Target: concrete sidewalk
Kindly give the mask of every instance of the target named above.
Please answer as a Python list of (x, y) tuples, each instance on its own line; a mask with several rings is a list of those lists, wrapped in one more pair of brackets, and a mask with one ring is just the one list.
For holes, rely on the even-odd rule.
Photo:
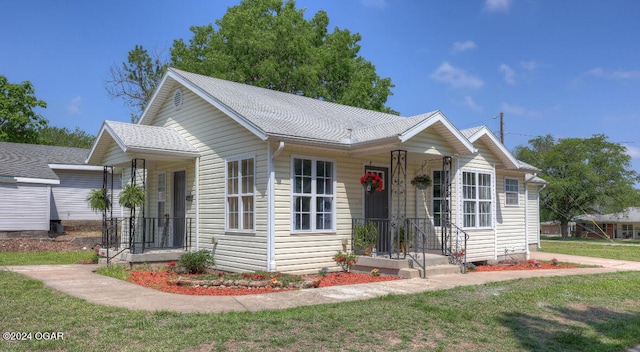
[(407, 294), (453, 288), (458, 286), (477, 285), (491, 282), (525, 278), (603, 273), (626, 270), (640, 270), (640, 262), (632, 262), (532, 252), (532, 259), (545, 260), (557, 259), (563, 262), (569, 262), (601, 266), (595, 268), (486, 272), (475, 272), (464, 275), (460, 274), (431, 276), (426, 279), (418, 278), (376, 283), (341, 286), (242, 296), (195, 296), (166, 293), (94, 273), (98, 265), (53, 265), (7, 266), (0, 269), (20, 273), (31, 278), (42, 281), (45, 285), (72, 296), (84, 299), (93, 303), (136, 310), (155, 311), (163, 310), (187, 313), (211, 313), (235, 311), (255, 311), (275, 309), (282, 309), (319, 304), (361, 300), (389, 294)]

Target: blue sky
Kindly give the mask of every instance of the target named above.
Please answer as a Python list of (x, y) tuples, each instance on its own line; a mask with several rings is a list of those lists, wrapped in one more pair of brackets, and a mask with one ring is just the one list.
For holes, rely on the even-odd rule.
[[(331, 31), (335, 26), (362, 34), (360, 54), (375, 65), (380, 76), (391, 78), (396, 88), (386, 104), (406, 117), (440, 109), (459, 129), (485, 124), (498, 135), (500, 111), (505, 115), (505, 144), (510, 149), (540, 135), (551, 134), (556, 137), (587, 137), (600, 132), (612, 141), (625, 145), (633, 159), (634, 169), (640, 170), (640, 2), (633, 0), (475, 0), (340, 0), (297, 0), (296, 5), (308, 18), (321, 9), (328, 13)], [(34, 84), (37, 97), (48, 102), (48, 107), (39, 111), (52, 126), (82, 129), (95, 136), (103, 120), (130, 121), (130, 111), (121, 100), (109, 100), (104, 87), (111, 65), (125, 61), (127, 53), (138, 43), (150, 50), (168, 50), (175, 38), (191, 39), (190, 26), (213, 23), (224, 15), (228, 7), (239, 4), (240, 0), (145, 1), (103, 0), (92, 1), (0, 0), (0, 73), (14, 83), (29, 80)]]

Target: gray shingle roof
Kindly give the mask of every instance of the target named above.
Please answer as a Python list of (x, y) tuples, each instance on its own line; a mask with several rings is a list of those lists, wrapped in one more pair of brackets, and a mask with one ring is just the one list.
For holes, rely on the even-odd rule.
[(198, 154), (198, 150), (175, 130), (171, 128), (143, 125), (135, 125), (127, 123), (112, 121), (104, 121), (105, 126), (113, 132), (113, 137), (123, 144), (126, 149), (131, 149), (139, 151), (181, 152)]
[(16, 177), (58, 180), (58, 176), (51, 169), (48, 165), (53, 164), (83, 165), (89, 151), (88, 149), (66, 147), (0, 142), (0, 176), (7, 177)]
[(417, 116), (413, 118), (407, 118), (391, 114), (338, 104), (301, 96), (219, 79), (170, 68), (170, 71), (198, 88), (208, 96), (245, 119), (266, 135), (281, 136), (334, 143), (355, 143), (396, 136), (428, 118), (432, 113)]
[(599, 223), (636, 222), (640, 222), (640, 207), (630, 207), (619, 213), (603, 214), (595, 214), (578, 216), (573, 220), (580, 222), (591, 222), (592, 220)]

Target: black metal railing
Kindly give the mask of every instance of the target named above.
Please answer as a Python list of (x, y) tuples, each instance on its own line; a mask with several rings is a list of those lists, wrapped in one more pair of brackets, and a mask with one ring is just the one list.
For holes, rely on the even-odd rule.
[[(377, 254), (380, 255), (390, 254), (392, 251), (392, 243), (390, 227), (390, 221), (387, 219), (370, 219), (354, 218), (352, 221), (352, 248), (353, 252), (360, 255), (365, 254), (369, 254), (368, 251), (375, 249)], [(370, 245), (361, 244), (363, 242), (358, 240), (359, 235), (362, 236), (363, 232), (370, 232), (371, 228), (375, 229), (377, 235), (377, 239), (374, 244)]]
[(450, 239), (448, 249), (447, 247), (450, 262), (453, 264), (460, 265), (463, 273), (466, 273), (467, 257), (467, 244), (469, 236), (463, 229), (452, 223), (451, 224), (456, 233), (452, 234)]
[(112, 218), (103, 220), (103, 227), (102, 242), (105, 247), (113, 250), (116, 255), (123, 250), (128, 249), (133, 253), (144, 253), (145, 250), (156, 249), (181, 249), (188, 250), (190, 247), (193, 230), (192, 218), (154, 218), (132, 219), (128, 217), (126, 218)]

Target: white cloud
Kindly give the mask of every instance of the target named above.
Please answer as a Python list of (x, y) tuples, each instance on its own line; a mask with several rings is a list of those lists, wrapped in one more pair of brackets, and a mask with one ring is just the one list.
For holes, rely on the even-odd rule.
[(362, 0), (362, 2), (365, 7), (384, 8), (385, 8), (387, 4), (387, 0)]
[(470, 96), (465, 96), (465, 104), (469, 107), (474, 111), (479, 112), (483, 110), (483, 108), (476, 103)]
[(599, 67), (596, 67), (585, 74), (597, 77), (607, 79), (617, 80), (632, 79), (636, 79), (640, 78), (640, 71), (619, 71), (621, 70), (613, 71), (606, 71)]
[(629, 146), (625, 146), (626, 150), (626, 153), (633, 159), (640, 159), (640, 148)]
[(66, 105), (67, 111), (71, 114), (77, 114), (81, 113), (80, 106), (82, 102), (82, 96), (78, 96), (74, 98)]
[(557, 115), (557, 112), (562, 108), (559, 106), (553, 106), (542, 110), (538, 110), (528, 109), (519, 105), (511, 104), (504, 102), (501, 105), (501, 111), (505, 113), (505, 115), (510, 115), (526, 117), (531, 118), (543, 118)]
[(509, 67), (509, 66), (505, 64), (501, 64), (499, 68), (499, 71), (504, 74), (504, 79), (507, 84), (511, 85), (515, 85), (516, 84), (515, 75), (516, 77), (514, 70)]
[(473, 41), (469, 40), (462, 42), (454, 42), (452, 50), (453, 53), (463, 52), (469, 50), (471, 50), (477, 48), (477, 46)]
[(536, 61), (532, 60), (528, 61), (521, 61), (520, 64), (521, 67), (529, 71), (532, 71), (537, 68), (537, 65)]
[(485, 10), (486, 10), (490, 12), (508, 12), (511, 4), (511, 0), (485, 0), (485, 4), (484, 6)]
[(447, 62), (443, 62), (434, 73), (431, 74), (431, 78), (449, 85), (454, 88), (481, 88), (485, 83), (480, 78), (461, 69), (454, 67)]

